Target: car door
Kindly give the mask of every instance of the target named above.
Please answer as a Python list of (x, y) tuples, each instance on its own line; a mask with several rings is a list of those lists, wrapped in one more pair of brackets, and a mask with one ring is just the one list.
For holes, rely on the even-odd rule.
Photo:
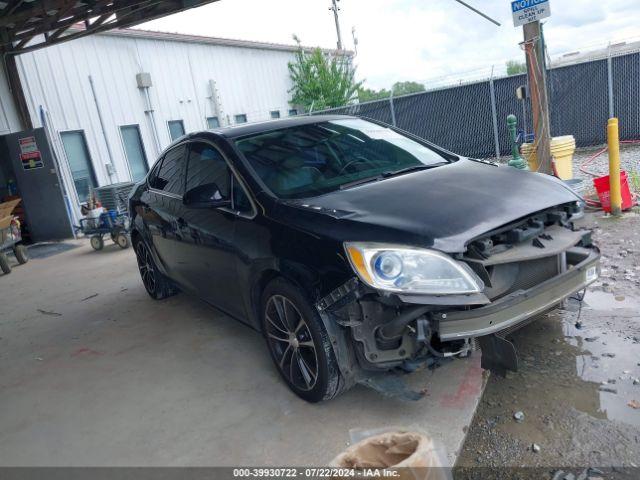
[(184, 143), (168, 150), (160, 161), (161, 165), (152, 174), (149, 180), (149, 189), (144, 198), (143, 217), (150, 235), (152, 244), (160, 262), (169, 277), (181, 285), (185, 285), (187, 279), (183, 265), (184, 246), (181, 219), (183, 208), (183, 198), (185, 183), (186, 155), (187, 150)]
[(223, 155), (212, 143), (201, 141), (190, 142), (187, 165), (185, 198), (191, 199), (185, 207), (182, 218), (184, 253), (184, 264), (189, 283), (200, 296), (209, 302), (235, 316), (244, 317), (244, 310), (240, 287), (238, 281), (236, 264), (239, 253), (234, 241), (235, 228), (237, 216), (232, 207), (232, 173)]

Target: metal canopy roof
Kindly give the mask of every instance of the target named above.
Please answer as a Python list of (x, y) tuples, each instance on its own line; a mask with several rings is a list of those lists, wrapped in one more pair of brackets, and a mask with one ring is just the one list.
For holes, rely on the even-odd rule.
[[(157, 18), (213, 2), (218, 0), (0, 0), (0, 49), (12, 53), (22, 53), (28, 51), (115, 28), (128, 27)], [(83, 23), (83, 29), (70, 28), (78, 23)]]

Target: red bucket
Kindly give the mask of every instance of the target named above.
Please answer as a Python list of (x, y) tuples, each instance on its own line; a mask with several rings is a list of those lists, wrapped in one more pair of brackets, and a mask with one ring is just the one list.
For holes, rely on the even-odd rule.
[[(603, 209), (606, 212), (611, 212), (610, 191), (609, 175), (593, 179), (593, 182)], [(621, 207), (623, 211), (629, 209), (633, 206), (633, 201), (628, 182), (626, 171), (621, 171), (620, 175), (621, 191), (622, 203)]]

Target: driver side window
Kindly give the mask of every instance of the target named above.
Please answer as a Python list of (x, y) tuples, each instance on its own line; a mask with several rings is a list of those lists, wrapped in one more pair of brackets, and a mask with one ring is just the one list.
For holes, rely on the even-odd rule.
[(231, 200), (231, 173), (227, 164), (221, 154), (211, 145), (204, 143), (193, 143), (190, 147), (187, 171), (186, 192), (192, 191), (197, 188), (198, 196), (203, 198), (194, 198), (193, 201), (202, 202), (224, 200)]

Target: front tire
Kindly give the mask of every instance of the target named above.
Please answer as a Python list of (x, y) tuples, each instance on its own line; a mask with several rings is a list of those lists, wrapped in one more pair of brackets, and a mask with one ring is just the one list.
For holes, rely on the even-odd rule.
[(22, 244), (18, 244), (13, 247), (13, 251), (16, 258), (19, 263), (20, 264), (24, 264), (28, 262), (29, 258), (28, 252), (26, 247)]
[(309, 402), (314, 403), (330, 399), (338, 395), (344, 386), (329, 337), (321, 319), (300, 290), (285, 280), (279, 278), (269, 283), (262, 295), (261, 310), (263, 332), (272, 358), (280, 374), (292, 391), (301, 398)]
[(104, 241), (101, 235), (95, 235), (90, 238), (90, 243), (93, 249), (97, 251), (102, 250), (104, 246)]
[(138, 240), (135, 245), (136, 256), (139, 270), (143, 284), (148, 293), (153, 299), (158, 300), (164, 299), (177, 293), (177, 289), (173, 285), (170, 280), (163, 275), (158, 269), (149, 249), (143, 240)]
[(0, 271), (1, 269), (4, 274), (8, 274), (11, 273), (12, 269), (7, 256), (4, 252), (0, 252)]

